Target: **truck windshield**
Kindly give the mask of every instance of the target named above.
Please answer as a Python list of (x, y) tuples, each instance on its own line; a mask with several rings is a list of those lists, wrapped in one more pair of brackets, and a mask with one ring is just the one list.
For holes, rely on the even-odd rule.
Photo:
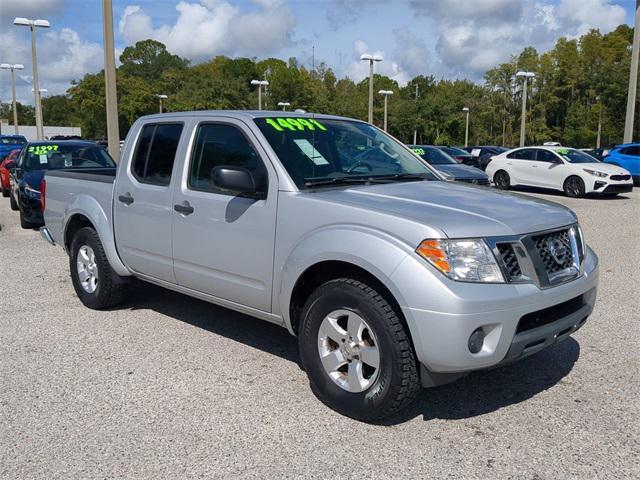
[(383, 132), (363, 122), (356, 121), (305, 117), (274, 117), (268, 118), (256, 118), (255, 122), (265, 137), (298, 188), (303, 189), (340, 184), (352, 184), (374, 182), (433, 180), (438, 179), (427, 166), (401, 144)]
[(36, 144), (29, 144), (26, 148), (25, 156), (20, 165), (26, 170), (47, 170), (62, 169), (85, 168), (93, 168), (116, 167), (115, 163), (106, 151), (96, 145), (80, 144), (46, 143), (40, 143)]
[(442, 150), (433, 147), (413, 146), (412, 145), (411, 150), (432, 165), (438, 165), (457, 164), (459, 163), (455, 160), (448, 154)]

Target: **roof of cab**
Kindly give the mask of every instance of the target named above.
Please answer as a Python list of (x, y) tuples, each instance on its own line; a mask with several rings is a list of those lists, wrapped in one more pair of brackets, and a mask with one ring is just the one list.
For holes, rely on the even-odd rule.
[(158, 120), (172, 118), (191, 117), (214, 116), (221, 116), (249, 120), (259, 118), (284, 117), (309, 118), (343, 120), (349, 120), (362, 122), (362, 120), (333, 115), (313, 113), (309, 112), (303, 113), (298, 113), (294, 111), (288, 111), (284, 112), (279, 110), (274, 111), (266, 110), (204, 110), (200, 111), (168, 112), (167, 113), (147, 115), (139, 118), (146, 120)]

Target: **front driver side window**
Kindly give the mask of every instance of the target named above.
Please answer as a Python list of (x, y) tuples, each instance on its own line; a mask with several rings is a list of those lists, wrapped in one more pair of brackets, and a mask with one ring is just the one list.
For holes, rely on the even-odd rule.
[(266, 169), (254, 148), (239, 128), (228, 124), (203, 124), (198, 127), (195, 144), (193, 149), (189, 171), (188, 185), (189, 189), (222, 194), (231, 195), (235, 194), (218, 188), (214, 183), (212, 172), (215, 166), (230, 166), (243, 167), (252, 173), (258, 192), (267, 192), (268, 177)]

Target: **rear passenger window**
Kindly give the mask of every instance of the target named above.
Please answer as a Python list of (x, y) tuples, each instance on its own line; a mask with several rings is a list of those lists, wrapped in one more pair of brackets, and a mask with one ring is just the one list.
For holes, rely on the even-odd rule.
[(626, 147), (622, 149), (621, 149), (620, 153), (624, 155), (636, 156), (640, 156), (640, 146), (629, 146), (631, 147)]
[(183, 127), (183, 123), (177, 124), (150, 124), (143, 127), (134, 156), (131, 168), (132, 173), (140, 182), (163, 186), (169, 185), (176, 152)]
[(513, 159), (526, 160), (534, 160), (535, 158), (536, 150), (534, 149), (522, 149), (511, 153), (507, 155), (507, 158)]
[(230, 195), (233, 193), (221, 190), (214, 185), (212, 174), (213, 168), (217, 166), (237, 166), (245, 168), (251, 172), (254, 178), (258, 191), (267, 192), (267, 172), (261, 160), (251, 144), (238, 127), (226, 124), (202, 124), (198, 129), (189, 169), (188, 185), (190, 189)]

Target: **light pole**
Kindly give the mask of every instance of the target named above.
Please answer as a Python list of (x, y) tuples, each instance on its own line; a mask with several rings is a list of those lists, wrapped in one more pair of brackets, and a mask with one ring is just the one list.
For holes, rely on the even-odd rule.
[(32, 20), (30, 19), (19, 17), (14, 18), (14, 25), (21, 26), (29, 26), (31, 33), (32, 61), (32, 67), (34, 88), (36, 123), (37, 135), (38, 140), (44, 140), (44, 135), (43, 124), (40, 97), (40, 92), (37, 65), (36, 43), (35, 30), (36, 27), (47, 28), (51, 27), (49, 21), (41, 19)]
[[(413, 142), (414, 145), (418, 144), (417, 143), (417, 124), (414, 129)], [(419, 95), (418, 84), (416, 84), (415, 96), (416, 106), (417, 104), (418, 97)]]
[(15, 80), (15, 70), (19, 70), (24, 69), (24, 65), (20, 64), (10, 64), (4, 63), (0, 65), (1, 69), (11, 69), (12, 87), (12, 105), (14, 125), (14, 130), (16, 135), (19, 134), (18, 120), (17, 107), (16, 97)]
[(462, 112), (466, 113), (466, 118), (465, 137), (465, 142), (463, 146), (468, 147), (469, 127), (469, 118), (470, 110), (467, 106), (462, 109)]
[(631, 58), (628, 92), (623, 142), (628, 143), (632, 142), (636, 101), (637, 82), (638, 74), (638, 66), (640, 51), (640, 0), (636, 0), (635, 21)]
[(536, 76), (533, 72), (522, 71), (516, 72), (516, 77), (523, 77), (522, 103), (521, 122), (520, 143), (520, 147), (524, 147), (525, 143), (526, 112), (527, 90), (528, 79)]
[(167, 95), (163, 94), (157, 94), (155, 95), (159, 100), (159, 113), (163, 113), (163, 99), (167, 99), (168, 97)]
[(384, 115), (383, 128), (386, 133), (387, 130), (387, 118), (388, 96), (393, 95), (393, 91), (387, 90), (381, 90), (377, 93), (384, 96)]
[(269, 82), (266, 80), (252, 80), (250, 85), (257, 85), (258, 87), (258, 110), (262, 110), (262, 89), (263, 85), (265, 87), (269, 85)]
[(282, 107), (282, 111), (286, 111), (286, 108), (290, 106), (290, 103), (288, 102), (278, 102), (277, 106)]
[(602, 105), (600, 101), (600, 96), (596, 96), (596, 100), (598, 103), (599, 110), (598, 125), (597, 130), (596, 149), (600, 148), (601, 142), (602, 117)]
[(108, 150), (114, 160), (118, 162), (120, 158), (120, 143), (116, 80), (115, 55), (114, 40), (112, 0), (102, 0), (103, 14), (104, 57), (105, 82), (107, 132)]
[(384, 59), (380, 56), (366, 53), (361, 55), (360, 59), (363, 61), (368, 61), (370, 66), (369, 81), (369, 87), (368, 110), (368, 122), (373, 124), (373, 68), (374, 62), (380, 62)]

